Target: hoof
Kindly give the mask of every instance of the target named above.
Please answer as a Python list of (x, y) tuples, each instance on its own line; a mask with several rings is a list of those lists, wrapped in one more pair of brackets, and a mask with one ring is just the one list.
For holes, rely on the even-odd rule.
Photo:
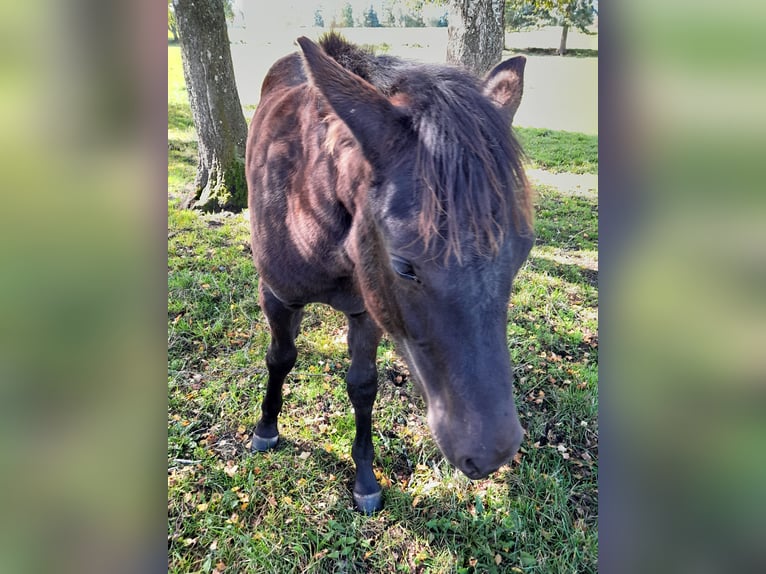
[(382, 509), (383, 505), (382, 500), (382, 490), (375, 493), (364, 495), (358, 494), (354, 491), (353, 496), (358, 510), (367, 516), (375, 513)]
[(279, 437), (278, 435), (273, 437), (268, 438), (264, 438), (257, 435), (253, 434), (251, 444), (251, 452), (263, 452), (271, 449), (275, 447), (278, 441)]

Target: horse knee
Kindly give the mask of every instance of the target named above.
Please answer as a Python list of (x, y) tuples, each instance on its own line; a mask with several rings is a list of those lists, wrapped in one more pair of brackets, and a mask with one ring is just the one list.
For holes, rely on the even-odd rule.
[(270, 373), (284, 376), (292, 369), (297, 359), (297, 348), (291, 344), (289, 345), (270, 345), (266, 355), (266, 363)]
[(373, 403), (377, 393), (377, 373), (376, 368), (356, 369), (352, 366), (346, 377), (346, 385), (348, 394), (351, 401), (355, 406), (360, 405), (370, 405)]

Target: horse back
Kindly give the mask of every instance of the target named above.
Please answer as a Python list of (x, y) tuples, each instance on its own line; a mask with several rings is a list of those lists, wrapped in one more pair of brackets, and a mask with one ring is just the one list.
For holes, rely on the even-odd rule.
[(347, 288), (351, 281), (353, 267), (348, 257), (345, 244), (351, 227), (355, 190), (363, 188), (369, 177), (369, 168), (356, 147), (352, 136), (321, 96), (308, 82), (301, 57), (296, 53), (276, 61), (263, 81), (260, 102), (249, 128), (246, 157), (246, 170), (253, 256), (261, 276), (280, 299), (290, 302), (329, 301), (333, 293)]

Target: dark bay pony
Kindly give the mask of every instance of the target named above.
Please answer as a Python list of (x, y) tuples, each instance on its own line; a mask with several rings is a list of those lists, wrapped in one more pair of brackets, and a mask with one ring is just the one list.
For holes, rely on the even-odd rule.
[(373, 473), (372, 410), (377, 391), (376, 351), (383, 329), (389, 333), (404, 357), (427, 403), (429, 427), (444, 456), (471, 479), (483, 478), (511, 459), (523, 437), (513, 398), (511, 364), (506, 336), (507, 310), (513, 279), (533, 244), (528, 184), (521, 163), (521, 151), (511, 132), (511, 122), (522, 95), (525, 60), (521, 55), (499, 64), (482, 80), (454, 67), (415, 64), (387, 56), (375, 56), (331, 33), (315, 44), (306, 38), (297, 39), (302, 51), (276, 61), (264, 80), (260, 102), (249, 129), (246, 161), (253, 257), (260, 276), (260, 304), (270, 326), (271, 340), (266, 356), (269, 378), (260, 418), (253, 435), (252, 450), (263, 451), (277, 445), (283, 381), (296, 362), (296, 340), (305, 304), (323, 302), (347, 315), (350, 364), (345, 383), (355, 413), (356, 433), (352, 451), (357, 473), (353, 491), (356, 506), (367, 514), (382, 508), (382, 493)]

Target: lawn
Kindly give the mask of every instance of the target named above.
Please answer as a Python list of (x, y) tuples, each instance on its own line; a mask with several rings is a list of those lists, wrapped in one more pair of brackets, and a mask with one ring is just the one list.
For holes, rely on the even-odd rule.
[[(422, 399), (414, 393), (411, 383), (394, 384), (406, 371), (386, 337), (377, 351), (381, 386), (374, 413), (375, 468), (384, 489), (384, 510), (371, 518), (355, 512), (351, 495), (354, 467), (349, 453), (355, 429), (343, 378), (348, 367), (343, 316), (324, 306), (308, 306), (298, 342), (299, 359), (286, 384), (279, 446), (268, 453), (251, 454), (246, 446), (257, 418), (266, 381), (263, 359), (269, 335), (257, 301), (257, 276), (251, 260), (246, 214), (203, 214), (178, 208), (179, 197), (196, 172), (196, 144), (176, 46), (169, 46), (168, 397), (168, 572), (596, 572), (598, 549), (597, 463), (598, 267), (598, 200), (567, 196), (548, 186), (536, 188), (537, 243), (515, 282), (507, 330), (509, 348), (515, 365), (517, 405), (527, 436), (516, 459), (485, 480), (470, 481), (444, 461), (428, 431)], [(531, 165), (555, 171), (594, 172), (597, 168), (594, 135), (573, 146), (574, 134), (521, 129), (520, 137), (528, 147)]]

